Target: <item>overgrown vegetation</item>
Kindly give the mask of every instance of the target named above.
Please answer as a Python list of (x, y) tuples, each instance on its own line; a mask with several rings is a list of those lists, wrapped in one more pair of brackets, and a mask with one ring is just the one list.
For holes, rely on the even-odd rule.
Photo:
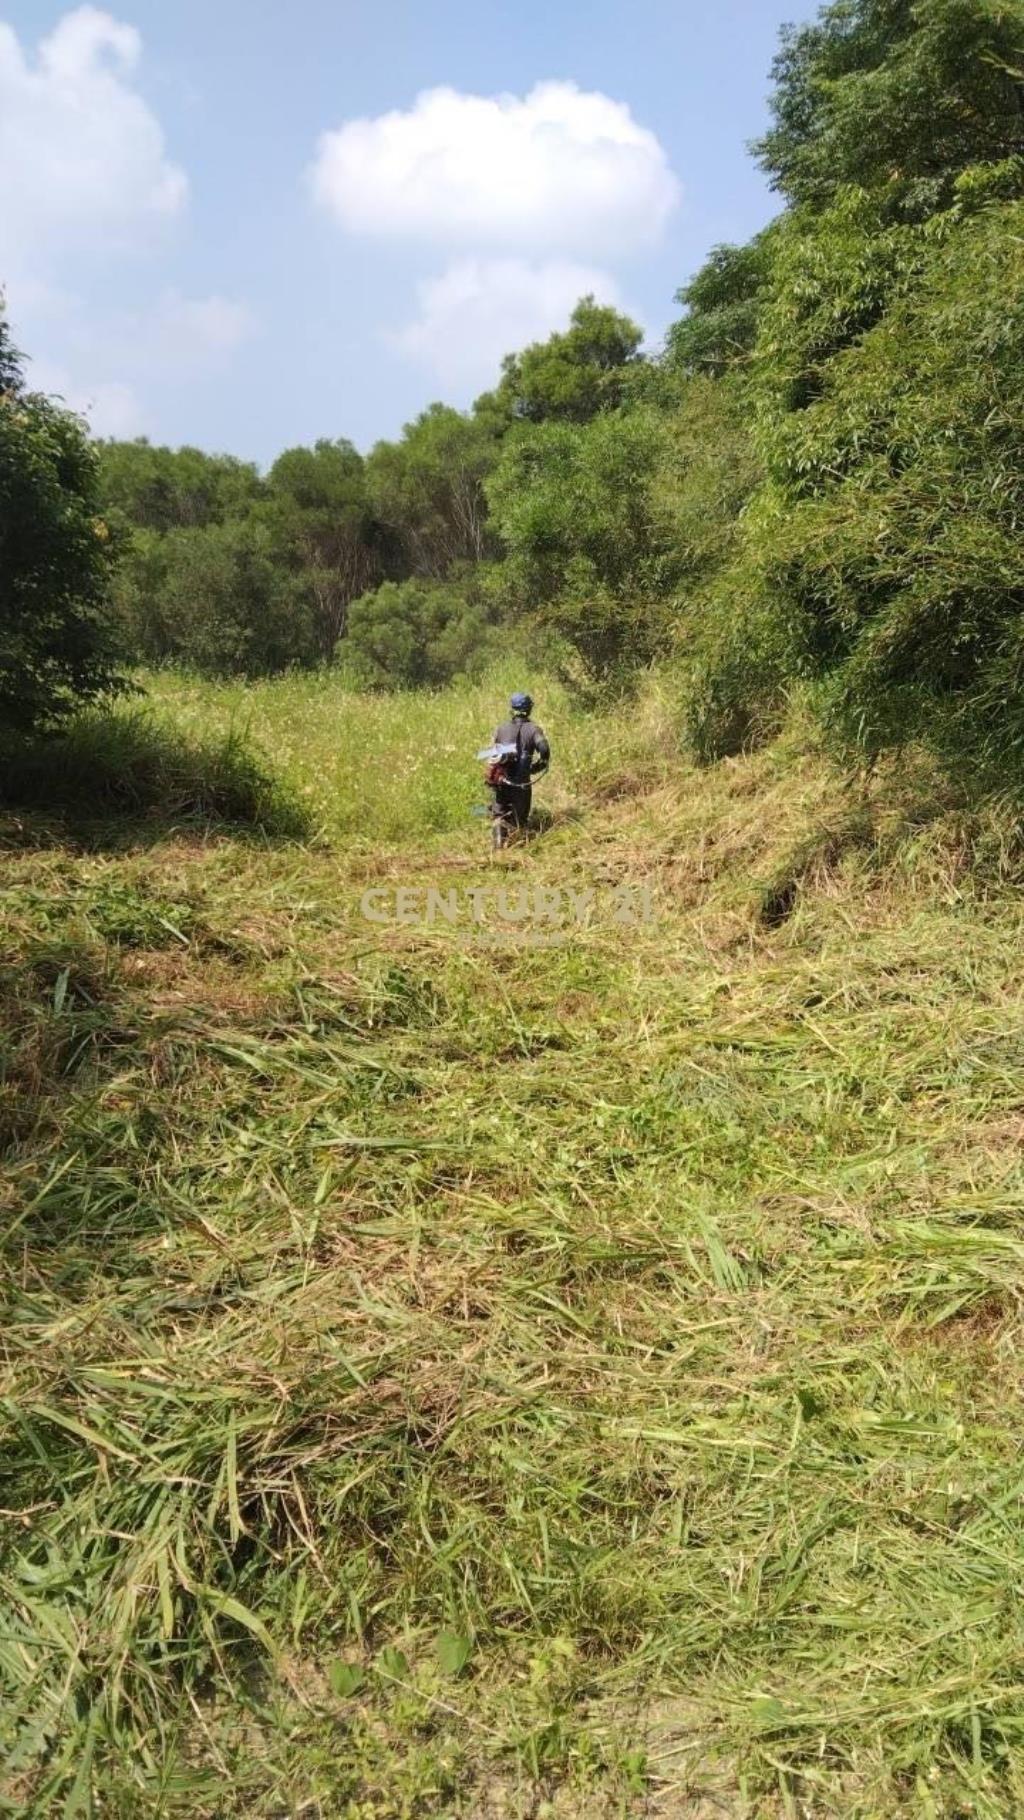
[[(178, 832), (118, 853), (33, 844), (31, 818), (10, 826), (0, 970), (0, 1122), (5, 1146), (0, 1711), (6, 1802), (29, 1814), (390, 1816), (677, 1813), (689, 1807), (756, 1817), (1010, 1814), (1022, 1803), (1016, 1412), (1022, 1287), (1017, 896), (991, 889), (1021, 873), (1011, 828), (943, 805), (936, 778), (879, 775), (855, 805), (800, 738), (711, 773), (678, 775), (672, 697), (645, 698), (620, 749), (551, 686), (541, 699), (561, 763), (549, 782), (553, 829), (499, 873), (483, 868), (464, 757), (506, 679), (447, 698), (342, 699), (316, 676), (248, 687), (157, 684), (160, 711), (215, 733), (244, 712), (333, 839), (315, 851)], [(554, 944), (536, 922), (422, 920), (425, 891), (592, 891)], [(369, 921), (359, 906), (368, 886), (386, 908), (399, 885), (414, 892), (419, 920)], [(617, 921), (620, 885), (650, 892), (652, 920)]]
[(785, 201), (781, 216), (745, 247), (720, 246), (678, 293), (684, 310), (659, 357), (640, 354), (640, 329), (615, 312), (583, 299), (566, 331), (507, 359), (498, 385), (465, 414), (437, 405), (364, 461), (343, 442), (284, 454), (265, 479), (228, 460), (114, 444), (102, 454), (111, 505), (138, 528), (121, 599), (137, 653), (148, 662), (182, 661), (211, 674), (252, 674), (340, 658), (348, 675), (378, 689), (480, 672), (501, 643), (548, 642), (577, 686), (619, 686), (666, 654), (689, 679), (680, 701), (681, 736), (707, 761), (771, 735), (796, 689), (809, 694), (835, 752), (856, 763), (922, 741), (998, 790), (1022, 787), (1019, 699), (1021, 388), (1021, 197), (1024, 193), (1024, 16), (1019, 5), (976, 0), (844, 0), (785, 38), (774, 69), (773, 125), (756, 150)]
[(218, 739), (206, 726), (189, 738), (169, 718), (160, 718), (146, 708), (135, 707), (115, 713), (104, 711), (80, 712), (66, 727), (43, 736), (8, 736), (0, 742), (0, 807), (34, 809), (69, 818), (72, 828), (108, 836), (121, 818), (121, 839), (129, 844), (147, 818), (154, 818), (161, 829), (178, 824), (228, 823), (274, 837), (305, 838), (313, 831), (307, 806), (281, 782), (269, 758), (261, 758), (237, 727), (228, 726)]
[(115, 691), (119, 685), (118, 658), (122, 654), (108, 609), (112, 550), (109, 527), (101, 516), (97, 461), (79, 420), (47, 399), (26, 389), (20, 360), (0, 310), (0, 725), (28, 728), (57, 720), (75, 705)]
[(977, 766), (989, 783), (1019, 793), (1022, 781), (1015, 664), (1024, 576), (1019, 565), (1021, 329), (1020, 197), (1024, 190), (1024, 15), (1019, 7), (936, 0), (908, 8), (901, 0), (860, 0), (826, 9), (818, 24), (787, 36), (776, 66), (775, 123), (759, 150), (790, 207), (766, 237), (711, 267), (717, 281), (693, 295), (698, 330), (704, 304), (711, 321), (694, 345), (700, 362), (721, 323), (720, 365), (733, 345), (745, 368), (765, 476), (744, 517), (736, 555), (722, 570), (702, 610), (690, 724), (696, 750), (712, 759), (774, 724), (793, 683), (812, 682), (825, 730), (839, 752), (864, 759), (923, 740), (958, 767)]

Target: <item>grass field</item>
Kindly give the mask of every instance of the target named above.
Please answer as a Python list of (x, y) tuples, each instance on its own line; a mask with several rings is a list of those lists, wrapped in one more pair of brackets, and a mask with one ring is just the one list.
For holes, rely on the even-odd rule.
[[(156, 679), (156, 713), (210, 741), (245, 728), (309, 820), (302, 841), (204, 821), (184, 787), (175, 813), (15, 809), (0, 815), (0, 1205), (4, 1223), (0, 1406), (0, 1798), (11, 1813), (132, 1817), (683, 1816), (1005, 1817), (1024, 1811), (1024, 1466), (1020, 1440), (1024, 1177), (1024, 916), (1010, 824), (922, 813), (906, 776), (846, 792), (797, 737), (703, 775), (678, 768), (670, 697), (653, 692), (614, 732), (547, 689), (538, 704), (556, 750), (544, 837), (489, 862), (473, 752), (491, 733), (508, 679), (446, 697), (360, 701), (308, 680), (234, 690)], [(424, 920), (429, 887), (456, 909)]]

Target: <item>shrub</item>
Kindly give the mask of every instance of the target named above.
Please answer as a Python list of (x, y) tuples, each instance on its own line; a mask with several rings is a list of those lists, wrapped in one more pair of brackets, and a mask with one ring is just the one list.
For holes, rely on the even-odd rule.
[(100, 514), (97, 463), (80, 420), (43, 396), (25, 391), (5, 322), (0, 315), (0, 725), (26, 727), (57, 721), (82, 703), (122, 687), (118, 667), (121, 651), (109, 594), (117, 543)]
[(158, 534), (139, 531), (127, 560), (119, 594), (127, 635), (139, 659), (152, 664), (177, 663), (207, 675), (269, 675), (314, 659), (316, 647), (309, 600), (300, 579), (289, 574), (276, 559), (271, 531), (251, 518)]
[(114, 712), (94, 710), (80, 714), (58, 733), (6, 737), (0, 750), (0, 801), (13, 807), (67, 810), (90, 819), (155, 815), (165, 819), (224, 822), (251, 827), (269, 836), (298, 839), (310, 834), (309, 818), (300, 803), (235, 731), (211, 740), (189, 739), (142, 707)]
[(479, 586), (474, 584), (475, 598), (457, 585), (414, 579), (399, 583), (389, 582), (351, 603), (347, 636), (339, 649), (343, 668), (356, 687), (391, 689), (441, 686), (457, 675), (479, 675), (498, 650), (499, 637)]
[(664, 415), (648, 408), (598, 415), (585, 425), (551, 422), (521, 428), (509, 434), (488, 488), (494, 522), (507, 550), (501, 578), (505, 598), (513, 615), (540, 613), (546, 626), (570, 644), (587, 677), (607, 682), (622, 669), (650, 659), (667, 641), (671, 613), (666, 595), (674, 573), (670, 512), (659, 502), (655, 480), (670, 448)]

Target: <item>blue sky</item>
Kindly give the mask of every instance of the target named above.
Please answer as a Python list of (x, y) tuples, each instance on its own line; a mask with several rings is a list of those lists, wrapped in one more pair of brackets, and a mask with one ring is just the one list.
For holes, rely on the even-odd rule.
[(98, 432), (191, 442), (267, 462), (285, 445), (345, 434), (365, 450), (438, 397), (464, 405), (496, 377), (499, 353), (559, 327), (582, 288), (630, 308), (656, 343), (674, 312), (673, 293), (716, 241), (749, 237), (777, 208), (745, 145), (765, 125), (768, 73), (781, 22), (795, 13), (786, 0), (576, 0), (292, 0), (117, 0), (108, 8), (0, 0), (0, 272), (17, 341), (32, 358), (32, 379), (87, 411)]

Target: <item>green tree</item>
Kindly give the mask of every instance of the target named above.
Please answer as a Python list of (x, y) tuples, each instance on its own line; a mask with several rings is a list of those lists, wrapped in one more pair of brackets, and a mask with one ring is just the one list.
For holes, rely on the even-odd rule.
[(846, 742), (869, 755), (919, 737), (941, 746), (959, 763), (981, 746), (1007, 770), (1024, 766), (1024, 558), (1020, 537), (1024, 496), (1024, 202), (987, 209), (933, 242), (919, 272), (879, 323), (832, 365), (819, 402), (788, 430), (782, 474), (789, 510), (761, 557), (764, 594), (777, 602), (810, 672), (825, 674), (826, 720)]
[(670, 514), (659, 504), (656, 483), (669, 447), (664, 419), (651, 409), (599, 415), (583, 426), (557, 421), (522, 427), (507, 436), (499, 464), (487, 485), (492, 515), (506, 552), (502, 573), (503, 593), (514, 615), (537, 614), (571, 646), (589, 679), (606, 680), (632, 663), (646, 661), (664, 642), (667, 625), (665, 597), (674, 576)]
[(497, 647), (492, 617), (479, 590), (412, 577), (401, 583), (389, 582), (352, 603), (343, 660), (346, 673), (356, 685), (380, 690), (444, 685), (458, 674), (478, 674)]
[(399, 441), (378, 443), (367, 460), (367, 476), (375, 513), (386, 534), (390, 563), (400, 572), (440, 579), (459, 566), (484, 560), (490, 554), (484, 481), (497, 456), (497, 437), (488, 423), (436, 402), (405, 428)]
[(120, 593), (122, 609), (138, 657), (153, 664), (173, 663), (211, 675), (263, 675), (315, 661), (315, 636), (308, 603), (299, 584), (277, 561), (272, 537), (267, 527), (250, 519), (158, 534), (140, 533), (129, 556)]
[(328, 663), (345, 631), (349, 603), (368, 588), (381, 572), (383, 550), (370, 499), (366, 467), (361, 456), (347, 440), (320, 440), (312, 447), (295, 447), (280, 454), (269, 472), (263, 519), (271, 531), (275, 552), (294, 577), (306, 602), (318, 658)]
[(747, 361), (755, 342), (771, 271), (772, 230), (768, 228), (744, 246), (717, 245), (694, 277), (676, 293), (676, 301), (685, 307), (686, 315), (669, 328), (666, 344), (668, 362), (688, 374), (718, 377), (736, 363)]
[(812, 25), (785, 29), (774, 67), (773, 124), (756, 149), (775, 186), (794, 202), (824, 208), (845, 185), (885, 188), (891, 205), (921, 216), (948, 205), (956, 175), (970, 165), (1024, 156), (1024, 13), (1017, 0), (835, 0)]
[(573, 309), (569, 328), (504, 359), (499, 387), (476, 402), (475, 411), (480, 420), (500, 425), (519, 422), (543, 423), (548, 422), (586, 423), (599, 412), (614, 409), (627, 398), (632, 369), (638, 361), (642, 330), (627, 317), (587, 296)]
[(695, 378), (687, 382), (677, 408), (666, 418), (664, 445), (651, 477), (651, 504), (656, 523), (663, 527), (668, 554), (664, 569), (671, 578), (680, 613), (678, 636), (687, 641), (692, 635), (695, 616), (706, 613), (706, 588), (732, 558), (740, 541), (743, 512), (763, 477), (763, 464), (751, 431), (749, 390), (736, 373), (726, 373), (721, 379)]
[(104, 509), (121, 513), (130, 526), (159, 532), (183, 528), (194, 528), (245, 516), (263, 491), (256, 466), (226, 455), (212, 456), (199, 449), (187, 446), (176, 449), (152, 444), (145, 438), (128, 441), (104, 441), (97, 445)]
[(97, 461), (80, 420), (42, 395), (27, 391), (5, 319), (0, 315), (0, 724), (25, 728), (58, 719), (79, 704), (120, 688), (118, 623), (109, 603), (116, 542), (100, 512)]

